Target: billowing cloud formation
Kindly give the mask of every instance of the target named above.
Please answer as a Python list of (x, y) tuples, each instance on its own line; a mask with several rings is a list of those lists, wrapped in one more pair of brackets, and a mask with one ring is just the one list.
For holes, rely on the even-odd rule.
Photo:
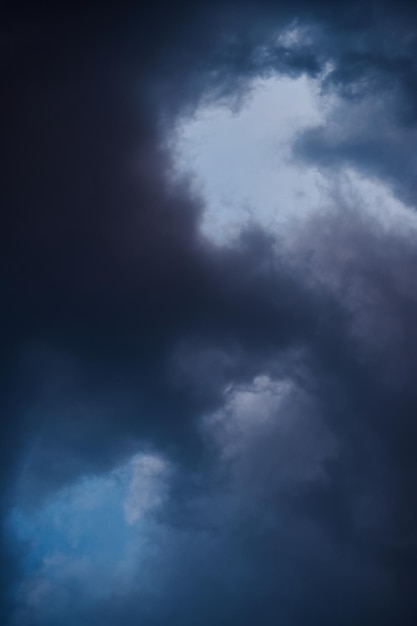
[[(16, 8), (5, 13), (0, 38), (4, 96), (1, 105), (2, 224), (1, 238), (3, 281), (1, 383), (2, 436), (0, 473), (3, 517), (1, 622), (20, 626), (58, 624), (269, 624), (414, 624), (416, 617), (417, 535), (415, 495), (417, 479), (415, 361), (416, 269), (415, 174), (417, 14), (408, 2), (265, 2), (159, 3), (101, 11)], [(233, 240), (218, 246), (203, 236), (200, 225), (206, 206), (189, 179), (178, 180), (170, 146), (175, 126), (208, 102), (242, 107), (254, 81), (278, 74), (286, 79), (313, 78), (331, 104), (319, 125), (303, 126), (292, 145), (292, 157), (300, 168), (317, 168), (334, 186), (326, 205), (300, 220), (290, 235), (247, 223)], [(378, 214), (342, 188), (353, 175), (395, 194), (401, 209), (394, 215)]]

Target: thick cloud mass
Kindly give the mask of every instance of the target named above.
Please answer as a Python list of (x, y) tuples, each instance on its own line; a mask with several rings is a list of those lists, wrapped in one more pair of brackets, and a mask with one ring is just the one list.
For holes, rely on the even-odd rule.
[[(20, 5), (4, 11), (0, 33), (2, 91), (0, 120), (2, 297), (1, 322), (1, 424), (0, 475), (2, 516), (0, 622), (16, 626), (144, 624), (148, 625), (271, 624), (414, 624), (417, 617), (417, 510), (416, 269), (417, 12), (408, 2), (161, 2), (68, 10)], [(177, 123), (196, 111), (201, 102), (223, 102), (232, 107), (243, 106), (254, 80), (274, 75), (313, 77), (329, 105), (325, 124), (299, 132), (291, 151), (297, 164), (321, 170), (337, 189), (346, 168), (392, 190), (405, 209), (398, 216), (371, 213), (357, 198), (335, 193), (333, 203), (300, 220), (296, 232), (276, 234), (247, 223), (233, 242), (217, 246), (203, 237), (200, 226), (205, 207), (191, 180), (177, 178), (169, 145)], [(61, 508), (63, 520), (84, 511), (70, 541), (54, 539)], [(85, 524), (88, 539), (77, 538)]]

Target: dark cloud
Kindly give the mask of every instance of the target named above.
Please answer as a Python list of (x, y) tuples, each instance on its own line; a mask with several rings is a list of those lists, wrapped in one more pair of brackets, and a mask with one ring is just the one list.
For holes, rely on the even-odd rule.
[(2, 541), (1, 622), (19, 624), (96, 623), (267, 624), (315, 621), (325, 624), (411, 624), (416, 620), (416, 489), (415, 294), (415, 230), (382, 225), (361, 207), (338, 206), (306, 221), (292, 246), (277, 236), (248, 226), (230, 246), (218, 247), (201, 238), (199, 226), (204, 204), (188, 181), (175, 179), (168, 144), (177, 117), (191, 114), (202, 99), (241, 102), (253, 78), (277, 73), (315, 77), (335, 104), (327, 126), (310, 129), (298, 138), (293, 155), (336, 174), (345, 164), (389, 186), (412, 207), (415, 192), (416, 14), (409, 3), (298, 2), (289, 4), (262, 3), (154, 3), (110, 9), (57, 10), (16, 7), (5, 13), (0, 41), (3, 96), (1, 106), (2, 248), (1, 465), (2, 510), (6, 518), (17, 494), (25, 506), (37, 508), (45, 497), (83, 476), (109, 471), (146, 444), (168, 455), (179, 471), (152, 531), (153, 552), (135, 570), (126, 592), (84, 601), (76, 595), (48, 613), (34, 604), (22, 607), (14, 590), (29, 577), (9, 535)]

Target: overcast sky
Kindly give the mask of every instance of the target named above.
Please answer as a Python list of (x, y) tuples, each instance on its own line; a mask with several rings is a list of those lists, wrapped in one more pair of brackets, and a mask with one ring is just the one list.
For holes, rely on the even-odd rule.
[(6, 626), (306, 626), (413, 626), (417, 619), (417, 325), (417, 12), (407, 0), (177, 1), (157, 0), (98, 7), (85, 3), (82, 9), (15, 2), (1, 13), (0, 173), (2, 281), (1, 333), (0, 554), (0, 622)]

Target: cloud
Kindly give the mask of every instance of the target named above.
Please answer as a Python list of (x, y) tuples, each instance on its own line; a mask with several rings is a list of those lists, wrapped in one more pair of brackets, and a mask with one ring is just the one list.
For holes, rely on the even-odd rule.
[(164, 500), (167, 496), (165, 483), (169, 469), (165, 461), (156, 456), (146, 455), (135, 460), (134, 464), (133, 475), (129, 487), (129, 491), (124, 503), (124, 511), (127, 524), (133, 524), (138, 520), (148, 513), (152, 512), (163, 504)]
[[(278, 73), (288, 77), (313, 76), (335, 105), (327, 125), (304, 130), (293, 150), (301, 168), (308, 161), (339, 184), (345, 167), (391, 189), (409, 213), (414, 205), (415, 65), (415, 10), (406, 3), (331, 3), (323, 2), (269, 3), (163, 3), (98, 11), (11, 9), (5, 14), (3, 30), (14, 45), (2, 50), (4, 98), (1, 105), (2, 222), (0, 232), (3, 278), (1, 385), (2, 432), (0, 474), (4, 518), (14, 505), (36, 514), (51, 501), (68, 511), (60, 497), (80, 481), (91, 490), (78, 503), (86, 527), (112, 549), (127, 547), (119, 586), (105, 576), (115, 562), (103, 563), (100, 545), (90, 560), (82, 543), (65, 555), (39, 556), (46, 578), (27, 571), (25, 542), (16, 545), (9, 530), (2, 541), (1, 622), (36, 624), (145, 623), (292, 624), (311, 620), (326, 624), (415, 623), (416, 486), (414, 232), (412, 219), (388, 219), (385, 226), (359, 202), (354, 208), (344, 192), (304, 222), (292, 240), (252, 225), (222, 247), (206, 241), (200, 231), (206, 205), (188, 180), (178, 180), (168, 144), (173, 127), (207, 101), (243, 107), (252, 82)], [(135, 462), (123, 498), (115, 480), (104, 479), (141, 449), (152, 451)], [(62, 582), (56, 603), (45, 612), (53, 588), (51, 578)], [(99, 533), (113, 519), (112, 541)], [(106, 488), (98, 510), (94, 501), (100, 484)], [(16, 589), (28, 589), (23, 602)], [(34, 534), (46, 523), (38, 518)]]

